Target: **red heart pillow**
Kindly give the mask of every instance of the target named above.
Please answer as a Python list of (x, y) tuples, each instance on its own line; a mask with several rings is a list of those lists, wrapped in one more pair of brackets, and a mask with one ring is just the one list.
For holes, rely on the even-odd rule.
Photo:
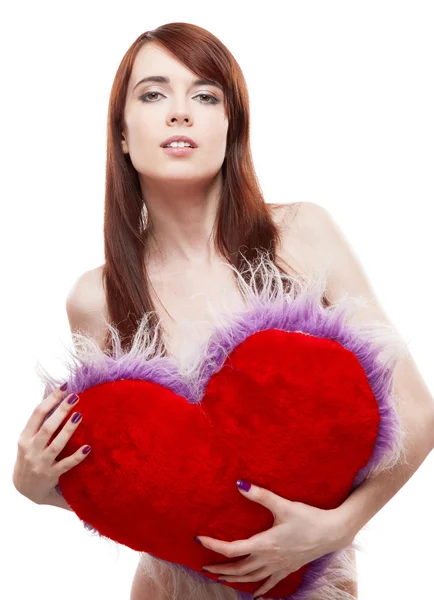
[[(59, 482), (64, 497), (80, 519), (103, 536), (164, 561), (182, 566), (188, 572), (211, 583), (218, 575), (198, 573), (203, 565), (234, 561), (194, 543), (194, 535), (205, 535), (228, 541), (244, 539), (273, 526), (273, 515), (264, 507), (241, 496), (235, 482), (242, 478), (284, 497), (326, 509), (337, 508), (370, 473), (399, 450), (399, 419), (390, 397), (392, 369), (378, 359), (382, 346), (372, 344), (372, 335), (385, 327), (380, 323), (365, 325), (364, 333), (344, 324), (345, 310), (320, 308), (314, 298), (305, 295), (297, 302), (269, 301), (235, 317), (229, 325), (215, 330), (193, 373), (183, 377), (172, 358), (148, 358), (144, 344), (114, 358), (100, 353), (95, 344), (72, 370), (67, 391), (79, 393), (83, 420), (57, 459), (61, 460), (85, 444), (92, 445), (92, 452), (82, 463), (61, 476)], [(327, 571), (336, 552), (309, 563), (285, 578), (264, 596), (268, 598), (303, 598)], [(241, 592), (254, 592), (262, 582), (224, 584)]]

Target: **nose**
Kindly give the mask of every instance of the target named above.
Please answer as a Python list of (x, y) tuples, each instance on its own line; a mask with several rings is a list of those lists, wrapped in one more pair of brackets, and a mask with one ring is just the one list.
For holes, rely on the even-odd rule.
[[(172, 117), (171, 122), (181, 120), (176, 117)], [(189, 118), (188, 117), (184, 117), (184, 119), (182, 120), (189, 122)]]

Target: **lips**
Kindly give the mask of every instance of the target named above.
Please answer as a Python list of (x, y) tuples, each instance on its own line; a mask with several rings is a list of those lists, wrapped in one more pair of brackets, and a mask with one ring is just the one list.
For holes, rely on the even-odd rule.
[(160, 144), (161, 148), (173, 142), (183, 141), (189, 143), (192, 147), (197, 148), (198, 146), (196, 142), (187, 136), (176, 135), (168, 138)]

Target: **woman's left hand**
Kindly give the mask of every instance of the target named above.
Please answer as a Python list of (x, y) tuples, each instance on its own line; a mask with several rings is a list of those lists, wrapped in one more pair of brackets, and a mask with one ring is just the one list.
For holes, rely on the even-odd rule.
[(324, 555), (344, 547), (352, 542), (343, 530), (338, 509), (324, 510), (299, 502), (290, 501), (258, 486), (252, 485), (248, 491), (238, 488), (245, 497), (268, 508), (274, 514), (274, 522), (271, 528), (244, 540), (228, 542), (201, 535), (196, 537), (203, 546), (230, 558), (250, 554), (247, 558), (232, 563), (203, 566), (208, 572), (222, 575), (218, 579), (228, 582), (246, 582), (259, 581), (268, 577), (264, 583), (254, 594), (255, 598), (267, 592), (288, 575), (296, 571), (304, 565)]

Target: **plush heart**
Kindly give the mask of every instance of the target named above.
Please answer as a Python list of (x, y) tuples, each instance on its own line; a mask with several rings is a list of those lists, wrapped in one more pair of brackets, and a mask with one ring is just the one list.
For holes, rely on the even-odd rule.
[[(195, 543), (193, 536), (204, 535), (228, 541), (246, 539), (273, 526), (273, 514), (264, 507), (240, 495), (235, 482), (242, 478), (288, 499), (327, 509), (337, 508), (397, 444), (398, 416), (390, 400), (391, 370), (379, 362), (380, 347), (345, 325), (343, 311), (322, 311), (304, 297), (304, 305), (268, 303), (238, 317), (230, 326), (215, 330), (193, 378), (182, 377), (172, 360), (159, 357), (144, 360), (138, 353), (112, 359), (100, 356), (99, 362), (88, 358), (76, 367), (67, 390), (79, 393), (83, 420), (57, 459), (61, 460), (88, 443), (93, 451), (81, 464), (60, 476), (59, 484), (66, 501), (85, 524), (110, 539), (196, 573), (205, 565), (234, 561)], [(268, 598), (296, 598), (295, 592), (309, 589), (334, 558), (329, 554), (291, 573), (264, 596)], [(220, 584), (251, 594), (262, 582)], [(211, 573), (199, 577), (214, 581), (218, 576)]]

